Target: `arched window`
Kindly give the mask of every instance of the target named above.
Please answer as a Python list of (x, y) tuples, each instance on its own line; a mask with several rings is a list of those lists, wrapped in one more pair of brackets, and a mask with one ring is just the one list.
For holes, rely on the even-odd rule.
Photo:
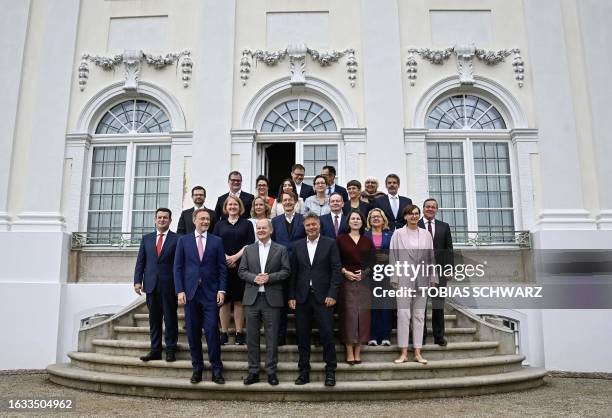
[(434, 106), (427, 116), (426, 127), (430, 129), (478, 129), (482, 130), (493, 129), (506, 129), (506, 123), (498, 110), (490, 103), (485, 99), (472, 95), (463, 94), (449, 97)]
[[(468, 231), (477, 231), (481, 239), (497, 242), (513, 242), (515, 231), (511, 166), (510, 137), (504, 132), (492, 132), (507, 129), (502, 113), (489, 101), (475, 95), (461, 94), (444, 98), (432, 107), (426, 116), (425, 126), (430, 129), (427, 139), (427, 153), (429, 194), (438, 200), (440, 218), (452, 226), (456, 242), (467, 242), (469, 237)], [(446, 132), (443, 130), (461, 130), (461, 132)]]
[(156, 133), (169, 132), (171, 128), (169, 118), (161, 108), (155, 104), (145, 100), (134, 99), (122, 102), (114, 106), (106, 112), (99, 123), (96, 129), (96, 134), (123, 134)]
[[(154, 230), (154, 212), (159, 207), (167, 207), (168, 203), (171, 154), (170, 137), (166, 134), (171, 131), (171, 124), (166, 112), (158, 105), (150, 101), (142, 99), (131, 99), (112, 106), (105, 112), (97, 126), (92, 137), (91, 164), (89, 186), (87, 224), (87, 243), (92, 244), (107, 245), (126, 238), (125, 233), (136, 242), (144, 234)], [(109, 144), (108, 135), (117, 135)]]
[(275, 107), (265, 118), (260, 129), (262, 133), (289, 132), (309, 132), (332, 131), (337, 131), (337, 126), (332, 116), (324, 107), (313, 101), (299, 98), (287, 101)]

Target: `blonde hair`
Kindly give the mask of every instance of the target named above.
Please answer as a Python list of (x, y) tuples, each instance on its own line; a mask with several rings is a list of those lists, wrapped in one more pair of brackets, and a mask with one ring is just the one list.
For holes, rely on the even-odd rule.
[(269, 218), (271, 213), (271, 209), (266, 200), (260, 196), (258, 196), (253, 200), (250, 213), (251, 218), (255, 218), (256, 217), (255, 212), (255, 203), (257, 200), (261, 200), (264, 204), (265, 210), (265, 218)]
[(239, 207), (239, 216), (243, 215), (245, 211), (245, 208), (243, 203), (240, 198), (239, 198), (235, 196), (229, 195), (224, 202), (223, 207), (223, 212), (226, 216), (228, 215), (227, 208), (228, 201), (231, 199), (238, 203)]
[(389, 223), (387, 218), (383, 211), (379, 208), (374, 208), (369, 211), (367, 218), (367, 230), (370, 231), (371, 229), (371, 217), (373, 212), (379, 212), (383, 220), (383, 225), (382, 229), (384, 230), (388, 230), (389, 228)]

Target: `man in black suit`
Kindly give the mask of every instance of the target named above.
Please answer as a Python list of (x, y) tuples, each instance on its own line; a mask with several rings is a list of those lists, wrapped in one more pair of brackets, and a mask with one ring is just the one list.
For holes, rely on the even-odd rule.
[(231, 171), (228, 177), (229, 192), (219, 197), (216, 204), (215, 213), (218, 220), (225, 219), (225, 215), (223, 213), (223, 206), (225, 201), (230, 194), (239, 198), (240, 198), (244, 206), (245, 210), (241, 217), (246, 219), (250, 218), (251, 209), (254, 196), (251, 194), (241, 190), (242, 182), (242, 176), (240, 172), (236, 171)]
[[(419, 221), (418, 226), (427, 230), (433, 235), (434, 255), (437, 264), (442, 266), (443, 273), (446, 265), (454, 266), (453, 244), (450, 227), (448, 223), (435, 219), (438, 209), (438, 204), (435, 198), (428, 198), (423, 205), (423, 218)], [(434, 343), (442, 346), (446, 346), (447, 342), (444, 336), (445, 327), (444, 320), (444, 297), (434, 297), (432, 300), (432, 331), (434, 338)], [(443, 274), (439, 278), (439, 287), (446, 286), (448, 277)], [(423, 345), (428, 334), (425, 320), (424, 328)]]
[(173, 269), (177, 240), (177, 235), (168, 229), (171, 223), (171, 210), (166, 208), (158, 208), (155, 213), (155, 219), (156, 231), (142, 237), (135, 267), (134, 280), (134, 291), (140, 296), (144, 290), (146, 294), (146, 301), (149, 312), (150, 342), (150, 353), (139, 358), (143, 361), (161, 360), (162, 346), (162, 320), (165, 326), (166, 361), (171, 362), (175, 361), (178, 336), (177, 305), (177, 299), (174, 288)]
[(322, 168), (321, 175), (327, 179), (327, 193), (329, 197), (335, 192), (340, 193), (343, 199), (343, 202), (347, 202), (349, 199), (347, 190), (343, 187), (339, 185), (335, 184), (336, 172), (335, 166), (327, 165)]
[(214, 225), (216, 221), (216, 215), (214, 211), (205, 207), (204, 204), (206, 197), (206, 191), (203, 186), (196, 185), (191, 192), (191, 196), (194, 203), (194, 207), (182, 211), (179, 221), (176, 234), (180, 235), (189, 234), (195, 232), (195, 226), (192, 219), (194, 210), (202, 208), (206, 209), (210, 216), (211, 221), (209, 229), (214, 231)]
[(335, 192), (330, 196), (329, 203), (331, 211), (330, 213), (320, 217), (321, 233), (324, 236), (329, 237), (335, 240), (338, 235), (348, 233), (348, 227), (347, 222), (348, 216), (343, 213), (343, 205), (344, 205), (342, 197), (339, 193)]
[(298, 196), (305, 201), (307, 197), (311, 196), (315, 194), (313, 187), (307, 184), (303, 183), (305, 172), (305, 167), (300, 164), (294, 164), (291, 169), (291, 177), (295, 184)]
[(394, 230), (403, 227), (407, 221), (401, 216), (405, 207), (412, 204), (412, 200), (408, 197), (400, 196), (398, 192), (400, 185), (400, 180), (398, 175), (394, 174), (388, 174), (385, 180), (385, 185), (389, 195), (379, 197), (374, 200), (373, 206), (381, 209), (385, 214), (389, 222), (389, 226), (390, 230)]
[(309, 383), (310, 359), (310, 339), (312, 331), (311, 319), (314, 315), (318, 324), (326, 371), (325, 386), (335, 386), (335, 372), (337, 365), (335, 347), (333, 339), (333, 307), (336, 303), (340, 284), (342, 279), (339, 253), (335, 240), (320, 235), (320, 226), (319, 217), (312, 212), (304, 215), (304, 227), (308, 238), (293, 243), (293, 250), (291, 254), (291, 272), (289, 292), (289, 307), (295, 310), (297, 338), (299, 357), (298, 365), (299, 369), (299, 375), (295, 382), (296, 386)]

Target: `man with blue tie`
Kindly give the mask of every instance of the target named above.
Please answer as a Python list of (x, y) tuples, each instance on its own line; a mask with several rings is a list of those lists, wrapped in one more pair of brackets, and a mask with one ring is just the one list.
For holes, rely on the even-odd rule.
[(400, 180), (398, 175), (394, 174), (388, 174), (385, 180), (385, 185), (389, 195), (379, 197), (375, 199), (372, 206), (379, 208), (384, 212), (389, 222), (389, 227), (392, 231), (404, 226), (406, 222), (402, 215), (403, 211), (405, 207), (412, 204), (412, 200), (408, 197), (400, 196), (398, 192), (400, 185)]
[(149, 312), (150, 342), (150, 353), (139, 358), (143, 361), (161, 360), (162, 346), (162, 320), (165, 324), (166, 361), (171, 362), (175, 361), (178, 336), (177, 301), (174, 290), (173, 269), (177, 239), (177, 235), (168, 229), (171, 223), (171, 210), (166, 208), (158, 208), (155, 213), (155, 219), (156, 231), (142, 237), (135, 267), (134, 282), (134, 290), (139, 296), (144, 291), (146, 295), (146, 301)]
[(336, 172), (335, 166), (327, 165), (322, 168), (321, 175), (327, 179), (328, 186), (327, 187), (327, 193), (329, 197), (335, 192), (339, 193), (342, 197), (345, 204), (349, 199), (347, 190), (343, 187), (339, 185), (335, 184)]
[(227, 287), (227, 272), (224, 248), (221, 238), (207, 233), (210, 225), (210, 215), (206, 209), (201, 208), (194, 211), (193, 220), (196, 228), (193, 234), (184, 235), (179, 238), (176, 249), (174, 268), (174, 278), (175, 288), (179, 303), (185, 305), (185, 317), (188, 340), (191, 354), (193, 373), (190, 381), (195, 384), (201, 381), (204, 368), (202, 346), (202, 330), (204, 327), (208, 351), (208, 356), (212, 369), (212, 381), (218, 384), (225, 383), (222, 373), (223, 367), (220, 356), (219, 307), (223, 304)]
[(338, 235), (348, 233), (347, 217), (343, 212), (343, 207), (344, 203), (342, 197), (339, 193), (335, 192), (330, 197), (329, 202), (331, 213), (324, 215), (320, 217), (321, 235), (329, 237), (335, 240)]

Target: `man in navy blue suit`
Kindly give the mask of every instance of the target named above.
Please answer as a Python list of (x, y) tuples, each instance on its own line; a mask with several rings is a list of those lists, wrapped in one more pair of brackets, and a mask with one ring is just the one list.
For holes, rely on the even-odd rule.
[(347, 202), (349, 199), (347, 190), (343, 187), (335, 183), (336, 171), (335, 166), (327, 165), (322, 168), (321, 174), (327, 179), (327, 193), (329, 197), (335, 192), (339, 193), (343, 197), (343, 202)]
[[(290, 256), (292, 248), (290, 244), (293, 242), (306, 237), (303, 222), (303, 215), (294, 211), (297, 198), (295, 194), (291, 192), (284, 192), (281, 200), (285, 213), (275, 217), (272, 220), (273, 229), (272, 240), (277, 243), (286, 247)], [(280, 317), (278, 341), (278, 346), (282, 346), (286, 344), (287, 323), (287, 304), (284, 302)], [(288, 280), (283, 283), (283, 289), (284, 301), (287, 302), (288, 294)]]
[(343, 207), (344, 203), (341, 195), (337, 191), (330, 196), (329, 202), (331, 213), (324, 215), (320, 217), (321, 235), (329, 237), (335, 240), (338, 235), (348, 233), (347, 217), (343, 212)]
[(227, 270), (223, 244), (221, 238), (207, 232), (210, 224), (210, 215), (206, 209), (201, 208), (194, 211), (193, 220), (196, 228), (193, 234), (184, 235), (179, 238), (176, 249), (174, 268), (174, 278), (175, 290), (180, 304), (185, 304), (185, 316), (188, 340), (191, 354), (193, 373), (190, 381), (195, 384), (201, 381), (204, 368), (202, 346), (202, 331), (204, 327), (208, 351), (208, 356), (212, 369), (212, 381), (218, 384), (225, 383), (222, 373), (223, 367), (220, 356), (219, 307), (223, 304), (227, 287)]
[(291, 169), (291, 177), (295, 184), (298, 196), (305, 201), (307, 197), (311, 196), (315, 194), (313, 187), (303, 182), (305, 173), (305, 167), (300, 164), (294, 164)]
[(242, 182), (242, 176), (240, 172), (236, 171), (231, 171), (228, 177), (229, 192), (219, 196), (215, 207), (215, 211), (217, 222), (228, 217), (223, 213), (223, 209), (225, 201), (230, 194), (233, 196), (240, 198), (244, 206), (245, 211), (241, 216), (246, 219), (250, 218), (251, 209), (254, 196), (251, 194), (241, 190)]
[(150, 342), (150, 352), (146, 355), (139, 358), (143, 361), (161, 360), (162, 346), (162, 320), (165, 324), (166, 361), (171, 362), (175, 361), (178, 336), (177, 301), (174, 290), (173, 269), (177, 239), (177, 235), (168, 229), (171, 223), (171, 210), (166, 208), (158, 208), (155, 213), (155, 219), (156, 231), (142, 237), (136, 263), (134, 277), (134, 290), (140, 296), (143, 291), (146, 295), (146, 301), (149, 312)]
[(394, 174), (388, 174), (385, 180), (385, 185), (389, 195), (379, 197), (374, 200), (372, 207), (380, 208), (385, 214), (388, 220), (390, 230), (394, 230), (403, 227), (406, 222), (404, 218), (403, 220), (402, 214), (405, 207), (412, 204), (412, 200), (408, 197), (400, 196), (398, 192), (400, 185), (400, 180), (398, 175)]

